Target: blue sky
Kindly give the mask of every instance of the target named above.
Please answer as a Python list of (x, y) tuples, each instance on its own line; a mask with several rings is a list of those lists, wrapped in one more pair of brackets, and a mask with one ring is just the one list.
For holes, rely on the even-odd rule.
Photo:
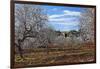
[(64, 31), (77, 30), (79, 30), (79, 19), (81, 15), (80, 14), (85, 10), (81, 7), (82, 8), (78, 7), (74, 7), (60, 6), (43, 6), (43, 8), (45, 8), (48, 15), (49, 19), (48, 25), (52, 26), (55, 30)]
[(51, 27), (56, 30), (63, 31), (78, 30), (79, 30), (79, 22), (80, 24), (79, 19), (80, 17), (82, 12), (84, 11), (84, 8), (80, 7), (76, 7), (62, 6), (58, 6), (44, 5), (38, 5), (45, 9), (45, 13), (47, 13), (48, 17), (48, 21), (47, 25)]

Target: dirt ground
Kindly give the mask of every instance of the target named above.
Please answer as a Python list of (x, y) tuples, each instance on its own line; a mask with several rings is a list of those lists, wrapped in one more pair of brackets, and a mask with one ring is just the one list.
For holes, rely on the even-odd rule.
[(24, 52), (23, 57), (24, 55), (24, 59), (20, 58), (19, 54), (16, 54), (15, 57), (15, 66), (13, 67), (21, 67), (31, 65), (35, 66), (40, 65), (56, 64), (66, 64), (75, 63), (79, 63), (84, 62), (82, 63), (87, 62), (94, 62), (95, 60), (95, 46), (93, 45), (89, 46), (83, 46), (77, 49), (73, 49), (61, 48), (49, 48), (48, 53), (47, 53), (45, 48), (40, 48), (29, 50), (24, 50), (28, 52)]

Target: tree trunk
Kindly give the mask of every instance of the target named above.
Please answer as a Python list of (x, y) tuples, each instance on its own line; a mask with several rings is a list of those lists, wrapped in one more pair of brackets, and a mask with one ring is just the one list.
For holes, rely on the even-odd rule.
[(23, 52), (21, 51), (23, 51), (20, 45), (18, 47), (19, 53), (21, 58), (25, 58), (23, 56)]
[(23, 56), (23, 52), (21, 51), (23, 51), (21, 47), (21, 43), (18, 39), (18, 45), (16, 42), (15, 45), (18, 49), (19, 54), (21, 58), (25, 58)]

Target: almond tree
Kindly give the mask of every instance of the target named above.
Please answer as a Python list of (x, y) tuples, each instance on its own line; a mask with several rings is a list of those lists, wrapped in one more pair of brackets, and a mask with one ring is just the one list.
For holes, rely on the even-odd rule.
[(90, 42), (94, 42), (94, 22), (95, 24), (94, 19), (95, 14), (94, 16), (95, 13), (93, 12), (96, 11), (92, 8), (86, 8), (83, 10), (85, 10), (82, 14), (81, 12), (80, 25), (80, 33), (83, 40), (85, 42), (89, 41)]
[(26, 43), (24, 41), (30, 38), (37, 38), (39, 35), (40, 30), (45, 27), (45, 24), (48, 20), (48, 18), (46, 14), (45, 13), (44, 9), (39, 6), (35, 5), (37, 6), (33, 5), (21, 4), (16, 4), (15, 7), (15, 45), (18, 49), (19, 53), (21, 57), (22, 58), (23, 58), (23, 54), (22, 51), (23, 53), (22, 47), (23, 43)]

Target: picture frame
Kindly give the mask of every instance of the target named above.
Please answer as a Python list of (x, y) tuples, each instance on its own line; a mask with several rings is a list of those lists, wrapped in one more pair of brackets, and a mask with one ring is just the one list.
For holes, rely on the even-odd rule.
[[(66, 65), (85, 64), (96, 63), (96, 6), (94, 5), (85, 5), (73, 4), (55, 3), (43, 2), (27, 1), (23, 1), (11, 0), (11, 42), (11, 54), (10, 58), (11, 62), (11, 68), (21, 68), (34, 67), (51, 66)], [(39, 27), (37, 30), (33, 24), (33, 23), (37, 25), (36, 27), (40, 26)], [(26, 10), (30, 8), (30, 10), (26, 12), (29, 14), (26, 14), (25, 9), (26, 7)], [(44, 28), (43, 23), (49, 23), (51, 24), (47, 24)], [(23, 31), (29, 34), (26, 34), (28, 35), (23, 34)], [(40, 22), (37, 22), (39, 18), (40, 18)], [(37, 17), (37, 20), (34, 19)], [(93, 40), (93, 42), (91, 41), (88, 40)], [(69, 22), (68, 24), (65, 22)], [(32, 31), (29, 33), (27, 32)], [(36, 42), (32, 42), (35, 41), (36, 39)], [(20, 42), (22, 45), (19, 44)], [(26, 17), (26, 18), (24, 17), (25, 15)], [(36, 24), (40, 23), (39, 24), (39, 25)], [(68, 27), (70, 28), (65, 28)], [(31, 44), (32, 46), (29, 45)], [(24, 10), (23, 8), (24, 6)], [(41, 8), (42, 6), (42, 10)], [(84, 26), (85, 24), (85, 28)], [(34, 34), (34, 38), (33, 36)], [(25, 37), (25, 41), (24, 39)]]

